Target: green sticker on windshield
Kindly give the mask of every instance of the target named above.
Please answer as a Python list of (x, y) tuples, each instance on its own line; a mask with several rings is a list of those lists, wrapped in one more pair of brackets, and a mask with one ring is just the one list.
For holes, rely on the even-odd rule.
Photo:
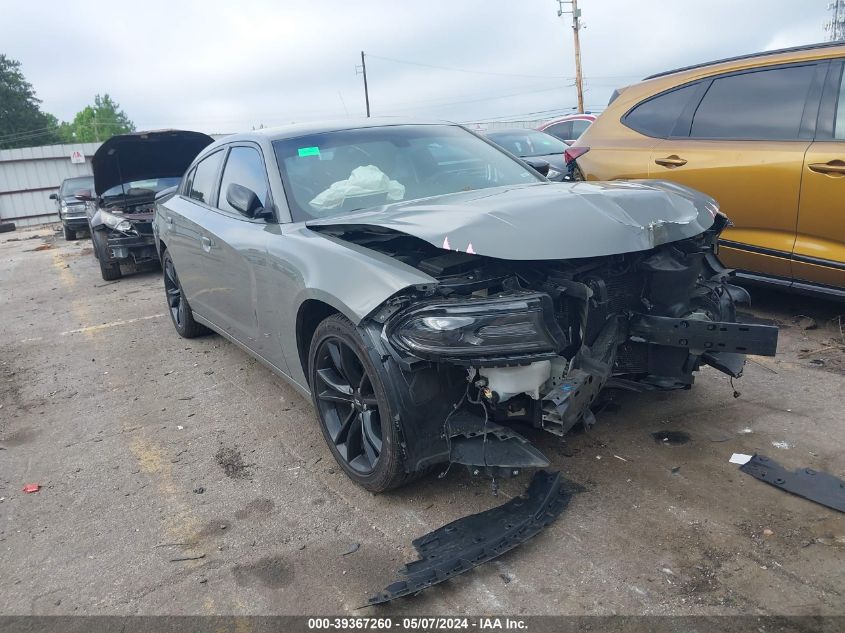
[(320, 151), (319, 147), (306, 147), (298, 149), (298, 157), (316, 156), (320, 156)]

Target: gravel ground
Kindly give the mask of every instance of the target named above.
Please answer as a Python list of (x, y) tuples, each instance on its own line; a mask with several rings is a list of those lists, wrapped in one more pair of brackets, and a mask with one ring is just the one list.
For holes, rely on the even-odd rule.
[[(142, 273), (103, 283), (88, 240), (65, 242), (49, 228), (0, 235), (0, 614), (318, 614), (352, 612), (391, 580), (404, 561), (415, 559), (410, 540), (456, 518), (498, 505), (527, 486), (528, 474), (502, 484), (499, 499), (492, 496), (489, 484), (456, 467), (440, 480), (434, 475), (392, 493), (374, 496), (353, 485), (333, 462), (308, 401), (247, 355), (216, 335), (190, 341), (179, 339), (167, 318), (159, 272)], [(790, 468), (806, 466), (845, 477), (842, 314), (845, 306), (757, 290), (754, 315), (777, 320), (783, 328), (778, 358), (751, 358), (735, 399), (726, 376), (705, 369), (691, 392), (618, 396), (599, 416), (595, 429), (565, 438), (526, 432), (570, 480), (584, 487), (558, 521), (531, 542), (463, 576), (386, 607), (357, 610), (356, 615), (436, 613), (589, 614), (845, 614), (845, 516), (760, 483), (727, 462), (733, 452), (768, 454)], [(665, 431), (679, 434), (679, 442), (660, 441)], [(23, 494), (27, 483), (41, 484), (38, 493)]]

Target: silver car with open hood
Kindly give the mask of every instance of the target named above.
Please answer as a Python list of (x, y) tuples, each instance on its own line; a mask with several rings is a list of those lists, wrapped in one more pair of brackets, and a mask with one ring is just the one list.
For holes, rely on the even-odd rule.
[(549, 462), (518, 430), (526, 425), (562, 436), (577, 424), (594, 424), (593, 406), (602, 389), (671, 390), (691, 388), (695, 371), (705, 363), (738, 378), (747, 354), (775, 354), (777, 328), (736, 322), (735, 304), (749, 300), (717, 258), (716, 239), (728, 221), (709, 196), (666, 182), (551, 183), (532, 167), (459, 125), (369, 119), (264, 130), (227, 137), (204, 149), (189, 168), (174, 194), (158, 204), (153, 228), (163, 265), (166, 297), (174, 326), (186, 338), (214, 330), (255, 356), (313, 400), (322, 431), (334, 457), (351, 478), (373, 492), (392, 488), (436, 465), (465, 464), (473, 473), (503, 478)]
[(88, 222), (96, 255), (104, 281), (121, 278), (121, 264), (137, 265), (158, 261), (152, 231), (152, 221), (156, 196), (179, 183), (184, 172), (199, 152), (214, 140), (207, 135), (196, 132), (177, 130), (161, 130), (113, 136), (101, 145), (92, 158), (95, 198), (88, 197)]

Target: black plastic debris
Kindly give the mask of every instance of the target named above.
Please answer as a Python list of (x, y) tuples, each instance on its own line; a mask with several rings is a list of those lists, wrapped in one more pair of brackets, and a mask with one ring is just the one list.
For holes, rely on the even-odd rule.
[(543, 470), (536, 472), (525, 494), (495, 508), (459, 519), (412, 541), (421, 559), (406, 564), (400, 573), (406, 577), (387, 586), (382, 592), (368, 600), (368, 604), (378, 604), (415, 593), (453, 577), (501, 555), (528, 540), (556, 519), (568, 505), (572, 495), (559, 472), (549, 473)]
[(838, 511), (845, 512), (845, 481), (825, 472), (819, 472), (809, 468), (800, 468), (792, 472), (787, 470), (770, 458), (756, 454), (746, 464), (741, 465), (740, 470), (762, 481), (796, 495)]

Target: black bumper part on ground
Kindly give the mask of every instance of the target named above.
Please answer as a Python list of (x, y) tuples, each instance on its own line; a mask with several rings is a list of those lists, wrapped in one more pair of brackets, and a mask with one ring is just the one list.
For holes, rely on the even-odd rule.
[(498, 507), (459, 519), (413, 541), (414, 546), (420, 556), (419, 560), (407, 564), (401, 572), (407, 578), (390, 584), (379, 594), (370, 598), (368, 604), (378, 604), (416, 593), (493, 559), (528, 540), (556, 519), (568, 505), (573, 493), (563, 485), (565, 481), (559, 472), (537, 471), (525, 495), (517, 497)]
[(792, 473), (773, 460), (767, 457), (754, 454), (751, 460), (741, 466), (740, 470), (766, 483), (809, 500), (841, 512), (845, 512), (845, 481), (825, 472), (820, 472), (807, 468), (800, 468)]

